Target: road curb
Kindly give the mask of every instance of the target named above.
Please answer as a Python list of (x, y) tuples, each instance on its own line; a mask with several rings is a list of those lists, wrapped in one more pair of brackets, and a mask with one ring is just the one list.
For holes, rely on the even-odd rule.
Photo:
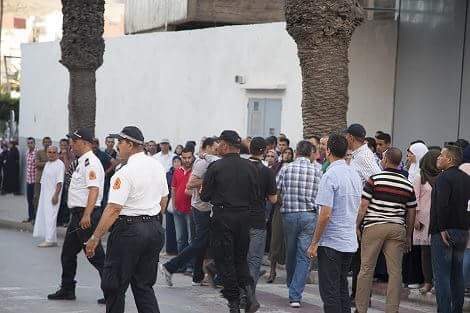
[[(28, 232), (32, 233), (33, 231), (33, 225), (30, 223), (25, 223), (14, 221), (2, 219), (0, 219), (0, 228), (7, 229), (15, 230), (23, 232)], [(66, 228), (61, 227), (57, 227), (57, 234), (58, 238), (64, 238), (66, 233)]]

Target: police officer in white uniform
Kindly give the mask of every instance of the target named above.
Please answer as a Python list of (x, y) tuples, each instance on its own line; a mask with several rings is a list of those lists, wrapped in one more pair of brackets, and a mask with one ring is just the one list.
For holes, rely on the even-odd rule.
[(133, 292), (138, 313), (155, 313), (160, 312), (153, 288), (157, 277), (157, 264), (159, 260), (159, 255), (164, 243), (164, 230), (156, 218), (162, 208), (166, 208), (168, 189), (164, 168), (158, 161), (144, 153), (144, 136), (138, 128), (131, 126), (123, 128), (120, 134), (111, 135), (111, 138), (117, 138), (120, 157), (128, 163), (112, 176), (108, 203), (97, 228), (87, 243), (86, 248), (87, 257), (94, 257), (101, 238), (111, 228), (111, 233), (107, 242), (107, 252), (102, 280), (102, 287), (105, 293), (107, 313), (120, 313), (124, 312), (125, 293), (130, 283)]
[[(77, 256), (84, 248), (84, 243), (86, 243), (94, 231), (101, 216), (102, 211), (100, 205), (103, 196), (104, 176), (104, 170), (99, 160), (92, 151), (92, 147), (93, 133), (88, 129), (80, 129), (68, 135), (73, 153), (79, 158), (72, 176), (68, 192), (68, 206), (72, 214), (70, 223), (68, 227), (62, 249), (61, 259), (62, 267), (62, 280), (61, 287), (56, 293), (48, 295), (48, 299), (53, 300), (75, 300), (75, 278), (77, 266)], [(102, 247), (100, 243), (97, 247), (94, 257), (89, 258), (89, 262), (97, 269), (101, 277), (102, 276), (105, 255)], [(97, 303), (104, 303), (104, 299), (100, 299)]]

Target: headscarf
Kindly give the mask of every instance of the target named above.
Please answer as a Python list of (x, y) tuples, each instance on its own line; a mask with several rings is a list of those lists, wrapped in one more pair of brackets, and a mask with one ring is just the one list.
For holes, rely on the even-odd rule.
[(420, 162), (420, 168), (421, 184), (425, 185), (427, 181), (433, 188), (437, 177), (441, 172), (437, 167), (437, 159), (441, 152), (437, 150), (431, 150), (426, 153)]
[(409, 179), (412, 183), (414, 181), (420, 170), (420, 162), (424, 155), (429, 151), (426, 145), (420, 142), (418, 143), (412, 144), (408, 150), (415, 156), (416, 160), (416, 162), (415, 162), (410, 165), (409, 172)]

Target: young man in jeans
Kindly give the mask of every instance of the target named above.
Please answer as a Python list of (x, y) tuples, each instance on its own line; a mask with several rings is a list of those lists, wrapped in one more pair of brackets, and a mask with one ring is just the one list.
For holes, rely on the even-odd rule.
[(286, 243), (286, 257), (287, 285), (289, 289), (289, 299), (291, 307), (298, 309), (301, 305), (302, 294), (304, 290), (310, 267), (310, 259), (307, 255), (307, 250), (311, 241), (315, 228), (317, 208), (315, 201), (321, 177), (321, 170), (311, 163), (311, 158), (313, 151), (313, 145), (307, 141), (302, 141), (297, 145), (296, 154), (296, 160), (280, 171), (277, 180), (277, 186), (278, 190), (281, 195), (283, 204), (280, 210), (282, 215), (283, 225)]
[(435, 283), (438, 312), (443, 313), (453, 313), (462, 312), (464, 297), (463, 258), (468, 239), (468, 230), (470, 226), (470, 176), (457, 168), (462, 162), (462, 152), (460, 147), (454, 146), (445, 146), (437, 160), (437, 167), (444, 171), (438, 177), (433, 190), (431, 209), (430, 231), (431, 237), (431, 253), (434, 279)]
[(355, 228), (357, 213), (360, 202), (362, 187), (361, 178), (355, 169), (347, 165), (344, 159), (348, 150), (346, 138), (339, 135), (331, 135), (328, 140), (326, 154), (329, 164), (328, 171), (322, 176), (316, 201), (320, 208), (320, 212), (315, 232), (308, 251), (310, 257), (318, 257), (318, 266), (320, 295), (324, 304), (324, 313), (342, 313), (351, 312), (348, 284), (347, 278), (352, 258), (358, 247)]

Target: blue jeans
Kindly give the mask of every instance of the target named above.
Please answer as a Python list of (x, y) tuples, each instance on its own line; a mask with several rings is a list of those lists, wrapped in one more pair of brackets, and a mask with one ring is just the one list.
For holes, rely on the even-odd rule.
[(464, 255), (463, 266), (464, 282), (465, 288), (470, 288), (470, 249), (466, 249)]
[(469, 234), (467, 230), (451, 229), (447, 231), (450, 237), (449, 242), (450, 246), (447, 246), (442, 239), (440, 233), (431, 235), (431, 254), (432, 258), (433, 272), (435, 283), (437, 304), (439, 313), (461, 313), (464, 302), (464, 289), (463, 262), (464, 254), (468, 239)]
[(287, 286), (289, 289), (289, 300), (292, 302), (296, 302), (301, 300), (310, 268), (310, 259), (307, 255), (307, 250), (311, 242), (315, 228), (316, 222), (316, 212), (298, 212), (294, 213), (282, 213), (284, 231), (286, 243), (286, 259), (287, 281)]
[(253, 278), (255, 287), (256, 287), (259, 277), (260, 269), (262, 262), (263, 257), (266, 244), (266, 229), (262, 229), (250, 228), (250, 240), (248, 253), (247, 258), (248, 265), (251, 277)]
[(194, 264), (193, 279), (194, 282), (200, 282), (204, 279), (203, 266), (203, 262), (206, 250), (208, 246), (209, 234), (209, 230), (210, 212), (202, 212), (194, 208), (192, 209), (195, 228), (195, 235), (190, 244), (175, 257), (165, 264), (164, 265), (170, 273), (176, 273), (181, 268), (185, 266), (193, 259), (195, 260)]
[(175, 210), (174, 219), (176, 234), (177, 245), (178, 253), (180, 253), (190, 244), (192, 235), (191, 230), (191, 224), (192, 222), (191, 213), (185, 214)]

